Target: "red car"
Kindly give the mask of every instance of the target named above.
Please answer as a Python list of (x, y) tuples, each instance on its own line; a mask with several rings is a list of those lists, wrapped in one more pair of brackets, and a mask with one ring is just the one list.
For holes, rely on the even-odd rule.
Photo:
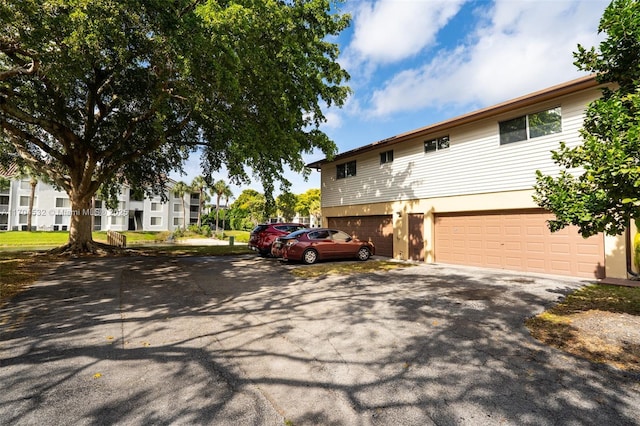
[(301, 229), (284, 237), (280, 237), (275, 245), (281, 245), (281, 247), (274, 247), (274, 252), (281, 252), (283, 260), (288, 260), (301, 261), (307, 264), (313, 264), (319, 260), (332, 259), (346, 259), (353, 258), (365, 261), (375, 254), (375, 248), (372, 242), (366, 241), (361, 241), (352, 237), (343, 231), (325, 228)]
[(248, 246), (251, 250), (258, 252), (262, 256), (266, 256), (270, 254), (272, 244), (277, 237), (287, 235), (295, 231), (306, 228), (303, 224), (295, 223), (273, 223), (271, 224), (262, 224), (257, 226), (251, 231)]

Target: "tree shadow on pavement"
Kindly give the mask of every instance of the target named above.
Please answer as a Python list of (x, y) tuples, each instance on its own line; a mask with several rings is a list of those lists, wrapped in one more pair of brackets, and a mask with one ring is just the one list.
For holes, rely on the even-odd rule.
[(508, 273), (427, 265), (388, 272), (301, 280), (293, 278), (284, 266), (272, 260), (245, 256), (232, 258), (125, 258), (78, 260), (65, 263), (2, 309), (0, 375), (5, 391), (0, 398), (0, 421), (4, 424), (61, 423), (153, 423), (282, 424), (285, 418), (296, 424), (639, 424), (636, 407), (640, 404), (639, 376), (572, 357), (534, 341), (522, 322), (579, 286), (580, 282), (543, 277), (524, 278)]

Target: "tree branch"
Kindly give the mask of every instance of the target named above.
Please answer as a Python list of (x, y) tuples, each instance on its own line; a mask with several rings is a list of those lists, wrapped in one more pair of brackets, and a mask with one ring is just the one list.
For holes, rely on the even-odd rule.
[(27, 50), (19, 47), (19, 45), (4, 38), (0, 38), (0, 51), (4, 53), (9, 57), (17, 61), (20, 59), (18, 55), (26, 57), (30, 59), (30, 61), (23, 65), (15, 67), (6, 71), (0, 72), (0, 81), (5, 81), (17, 75), (24, 75), (35, 74), (38, 70), (40, 66), (40, 61), (38, 60), (36, 52)]

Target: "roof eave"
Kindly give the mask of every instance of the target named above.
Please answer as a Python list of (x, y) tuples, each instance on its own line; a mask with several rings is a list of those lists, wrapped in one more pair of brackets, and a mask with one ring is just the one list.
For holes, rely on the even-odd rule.
[(446, 130), (456, 126), (460, 126), (484, 119), (499, 115), (506, 112), (529, 106), (569, 94), (596, 87), (602, 85), (596, 81), (596, 75), (589, 75), (557, 85), (469, 113), (407, 132), (338, 154), (331, 160), (323, 159), (307, 164), (309, 168), (320, 170), (322, 165), (333, 161), (374, 150), (385, 146), (399, 143), (413, 138)]

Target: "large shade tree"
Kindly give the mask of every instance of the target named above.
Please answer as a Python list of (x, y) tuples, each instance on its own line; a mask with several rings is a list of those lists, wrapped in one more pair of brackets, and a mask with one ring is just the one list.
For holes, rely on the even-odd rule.
[[(343, 104), (350, 90), (343, 84), (349, 77), (336, 61), (339, 52), (336, 44), (328, 41), (348, 26), (350, 17), (340, 14), (331, 0), (177, 0), (173, 1), (95, 0), (5, 0), (0, 3), (0, 164), (26, 164), (68, 193), (73, 212), (89, 211), (91, 200), (100, 187), (103, 194), (114, 194), (113, 188), (125, 182), (153, 193), (163, 193), (167, 173), (178, 171), (189, 154), (198, 148), (206, 177), (225, 166), (233, 183), (247, 183), (253, 176), (261, 180), (269, 199), (277, 181), (286, 189), (290, 184), (282, 177), (285, 167), (307, 174), (302, 155), (318, 148), (331, 157), (337, 147), (318, 127), (325, 121), (322, 107)], [(91, 239), (91, 216), (79, 214), (71, 216), (68, 249), (75, 251), (92, 251), (96, 248)]]
[(614, 0), (606, 9), (600, 22), (599, 31), (607, 34), (598, 49), (579, 46), (575, 54), (576, 64), (580, 69), (596, 73), (597, 80), (606, 85), (601, 98), (594, 101), (588, 106), (582, 131), (583, 143), (575, 148), (562, 143), (558, 150), (552, 153), (554, 160), (562, 169), (558, 176), (544, 175), (538, 172), (534, 198), (540, 206), (548, 208), (557, 218), (549, 223), (552, 232), (570, 224), (578, 226), (582, 235), (586, 237), (599, 232), (615, 235), (623, 233), (631, 221), (640, 219), (640, 3), (635, 0)]

